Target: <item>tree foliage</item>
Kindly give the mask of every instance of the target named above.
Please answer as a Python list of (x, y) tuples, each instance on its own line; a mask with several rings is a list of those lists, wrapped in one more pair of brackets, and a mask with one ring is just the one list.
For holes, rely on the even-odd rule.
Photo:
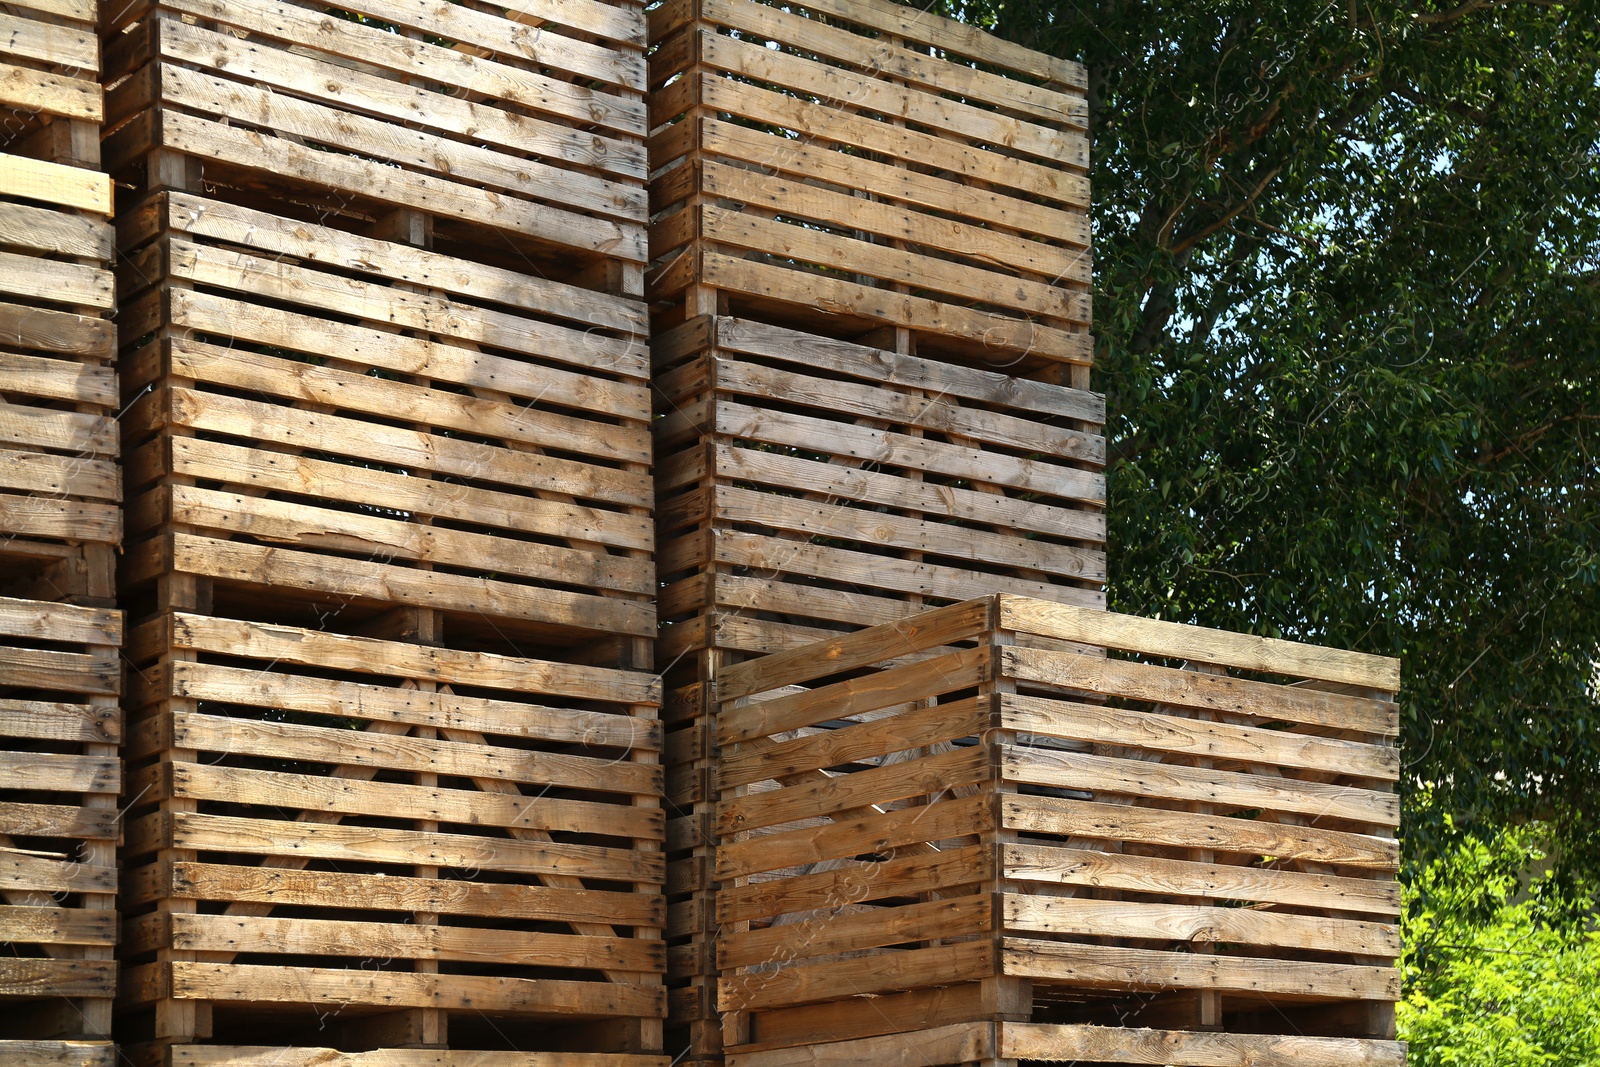
[(1099, 385), (1109, 394), (1111, 602), (1121, 610), (1403, 655), (1408, 848), (1415, 859), (1444, 854), (1452, 840), (1508, 822), (1547, 820), (1559, 855), (1572, 870), (1597, 866), (1600, 750), (1595, 683), (1600, 614), (1600, 2), (1529, 0), (1154, 3), (1149, 0), (1009, 0), (959, 9), (1013, 39), (1088, 63), (1091, 95)]
[(1530, 879), (1527, 873), (1542, 861), (1537, 823), (1483, 841), (1470, 836), (1416, 872), (1406, 890), (1406, 952), (1402, 959), (1407, 994), (1396, 1012), (1401, 1036), (1412, 1044), (1408, 1061), (1413, 1067), (1588, 1067), (1600, 1061), (1600, 961), (1600, 936), (1572, 918), (1575, 902), (1545, 875)]

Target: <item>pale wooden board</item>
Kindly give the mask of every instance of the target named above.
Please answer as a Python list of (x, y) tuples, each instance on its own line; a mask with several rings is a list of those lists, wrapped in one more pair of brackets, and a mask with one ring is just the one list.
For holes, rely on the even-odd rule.
[[(16, 197), (94, 212), (110, 217), (112, 211), (112, 179), (107, 175), (69, 166), (0, 153), (0, 188)], [(0, 75), (4, 74), (4, 67), (0, 65)]]

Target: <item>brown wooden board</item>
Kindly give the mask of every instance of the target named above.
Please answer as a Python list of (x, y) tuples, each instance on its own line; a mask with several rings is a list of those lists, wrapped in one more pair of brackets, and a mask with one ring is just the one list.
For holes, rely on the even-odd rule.
[[(701, 985), (715, 981), (730, 1061), (750, 1065), (876, 1061), (876, 1035), (895, 1035), (916, 1046), (915, 1033), (964, 1022), (1020, 1026), (978, 1059), (1137, 1063), (1395, 1063), (1391, 1008), (1398, 995), (1397, 776), (1396, 660), (1158, 622), (1001, 593), (719, 669), (719, 708), (692, 756), (714, 768), (702, 785), (715, 854), (701, 893), (713, 901), (716, 956)], [(823, 1053), (814, 1044), (853, 1039)]]
[(117, 938), (116, 896), (119, 877), (115, 851), (121, 827), (118, 796), (124, 782), (117, 748), (124, 735), (118, 701), (121, 686), (122, 613), (114, 610), (0, 597), (0, 941), (7, 947), (0, 965), (0, 1064), (108, 1064), (116, 967), (112, 957)]
[(137, 191), (201, 187), (230, 202), (279, 201), (341, 229), (361, 231), (399, 210), (427, 217), (441, 242), (453, 242), (479, 261), (520, 264), (525, 273), (588, 281), (591, 288), (639, 297), (646, 257), (645, 26), (642, 5), (625, 0), (539, 1), (510, 8), (483, 3), (432, 5), (399, 0), (362, 0), (331, 13), (323, 4), (285, 0), (157, 0), (107, 8), (101, 28), (107, 42), (106, 168)]
[(102, 99), (95, 4), (30, 0), (0, 10), (0, 322), (0, 596), (111, 606), (114, 551), (122, 536), (116, 417), (120, 404), (116, 382), (111, 178), (99, 172)]
[[(885, 0), (850, 3), (827, 0), (777, 8), (750, 0), (673, 0), (650, 11), (652, 219), (648, 284), (651, 300), (673, 307), (671, 322), (718, 310), (845, 339), (879, 328), (899, 329), (912, 337), (919, 353), (977, 366), (1055, 365), (1081, 386), (1093, 353), (1089, 325), (1088, 136), (1084, 70), (922, 12), (911, 15)], [(704, 307), (709, 292), (725, 306)]]
[(272, 598), (368, 612), (400, 605), (435, 610), (464, 626), (516, 637), (533, 631), (643, 638), (654, 634), (648, 367), (642, 306), (624, 298), (177, 191), (159, 194), (121, 218), (125, 417), (130, 543), (123, 571), (125, 588), (144, 597), (164, 575), (180, 573)]
[(167, 612), (138, 625), (130, 637), (129, 807), (123, 852), (122, 1001), (127, 1033), (141, 1036), (135, 1062), (228, 1062), (229, 1048), (271, 1047), (360, 1051), (417, 1044), (438, 1050), (441, 1063), (509, 1041), (536, 1053), (628, 1053), (614, 1067), (655, 1067), (664, 1015), (660, 683), (645, 673), (432, 644), (429, 611), (401, 612), (376, 629), (410, 636), (404, 641), (339, 631), (336, 618), (320, 629), (250, 622), (191, 612)]

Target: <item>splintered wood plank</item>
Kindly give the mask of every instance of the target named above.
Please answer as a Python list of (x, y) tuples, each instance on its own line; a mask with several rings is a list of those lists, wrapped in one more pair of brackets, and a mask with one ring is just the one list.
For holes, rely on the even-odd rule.
[(1000, 1055), (1028, 1061), (1090, 1062), (1183, 1067), (1405, 1067), (1405, 1044), (1384, 1040), (1276, 1035), (1232, 1034), (1156, 1030), (1143, 1028), (1000, 1022)]
[(551, 922), (607, 922), (629, 926), (657, 926), (663, 921), (664, 902), (657, 896), (625, 892), (555, 888), (524, 883), (506, 884), (438, 879), (183, 862), (140, 869), (158, 876), (151, 884), (151, 896), (171, 896), (178, 899), (277, 904), (310, 907), (347, 907), (352, 900), (359, 900), (363, 906), (378, 911), (417, 912)]
[[(79, 355), (111, 359), (115, 354), (115, 324), (107, 318), (7, 302), (0, 302), (0, 335), (10, 345), (66, 355)], [(0, 188), (10, 188), (18, 195), (28, 195), (35, 199), (49, 199), (30, 193), (26, 181), (14, 186), (5, 185), (13, 180), (6, 162), (9, 157), (0, 157)], [(57, 189), (54, 177), (40, 178), (40, 188)], [(74, 168), (66, 168), (81, 174), (92, 173)], [(70, 195), (70, 184), (62, 189)]]
[(1398, 659), (1175, 623), (1104, 612), (1090, 612), (1071, 606), (1002, 595), (998, 604), (1003, 628), (1153, 655), (1187, 659), (1243, 669), (1353, 685), (1393, 692), (1401, 686)]
[(1301, 998), (1395, 1000), (1399, 991), (1399, 974), (1395, 968), (1212, 955), (1007, 938), (1001, 943), (1005, 973), (1088, 988), (1128, 989), (1201, 989)]
[(111, 272), (92, 265), (61, 262), (8, 252), (0, 252), (0, 290), (10, 297), (31, 298), (66, 304), (86, 305), (109, 309), (115, 306), (114, 280)]
[(355, 969), (311, 968), (176, 962), (134, 966), (128, 975), (129, 997), (136, 1002), (167, 996), (179, 999), (300, 1004), (339, 1003), (481, 1011), (487, 1013), (659, 1017), (664, 1009), (665, 990), (658, 986), (451, 974), (388, 972)]
[[(0, 153), (0, 187), (16, 197), (94, 212), (107, 216), (112, 214), (112, 180), (110, 176), (76, 167)], [(19, 77), (29, 85), (33, 85), (39, 73), (0, 64), (0, 85), (12, 84)], [(84, 113), (74, 116), (98, 121), (98, 86), (91, 82), (96, 102), (93, 108), (83, 104), (77, 109)], [(0, 100), (6, 99), (4, 91), (0, 89)]]

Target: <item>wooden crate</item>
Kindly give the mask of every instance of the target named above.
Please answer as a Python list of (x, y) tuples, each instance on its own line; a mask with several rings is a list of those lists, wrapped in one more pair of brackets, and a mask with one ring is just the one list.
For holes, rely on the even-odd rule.
[(115, 548), (121, 537), (117, 456), (114, 301), (112, 274), (111, 180), (98, 171), (102, 96), (98, 82), (99, 48), (94, 26), (96, 5), (73, 0), (8, 4), (0, 17), (0, 330), (6, 346), (0, 357), (0, 594), (31, 599), (111, 606)]
[(653, 342), (660, 410), (656, 433), (662, 617), (673, 624), (661, 644), (663, 661), (697, 648), (760, 655), (913, 614), (931, 601), (948, 603), (1003, 590), (1102, 608), (1105, 561), (1103, 397), (1083, 390), (970, 369), (741, 319), (697, 319)]
[(644, 40), (642, 5), (632, 0), (535, 0), (510, 7), (478, 1), (428, 5), (410, 0), (362, 0), (330, 9), (326, 4), (269, 0), (156, 0), (107, 7), (102, 29), (107, 43), (107, 170), (136, 190), (180, 189), (311, 218), (348, 231), (383, 225), (396, 211), (424, 217), (440, 250), (457, 247), (476, 260), (638, 297), (646, 250)]
[(949, 1024), (983, 1023), (939, 1039), (990, 1042), (981, 1054), (916, 1059), (917, 1063), (1060, 1061), (1177, 1064), (1322, 1063), (1401, 1063), (1393, 1029), (1398, 933), (1397, 660), (1147, 620), (1002, 594), (723, 669), (714, 732), (718, 998), (733, 1064), (762, 1067), (799, 1062), (797, 1049), (822, 1042), (845, 1042), (817, 1062), (884, 1062), (867, 1050)]
[(900, 351), (983, 366), (1055, 367), (1068, 383), (1085, 388), (1091, 359), (1086, 70), (920, 10), (881, 0), (809, 0), (780, 8), (750, 0), (670, 0), (650, 12), (651, 207), (649, 294), (668, 326), (705, 314), (731, 314), (849, 340), (870, 331), (900, 332)]
[(119, 759), (122, 616), (118, 611), (0, 597), (0, 943), (0, 1064), (21, 1066), (78, 1064), (111, 1067), (116, 1055), (109, 1040), (115, 980), (118, 801), (122, 777)]
[[(127, 465), (130, 541), (122, 578), (136, 617), (156, 609), (212, 611), (203, 599), (158, 601), (163, 578), (182, 574), (211, 585), (214, 610), (314, 625), (330, 614), (360, 616), (402, 605), (436, 611), (447, 631), (441, 640), (534, 640), (549, 648), (563, 641), (613, 665), (648, 666), (648, 640), (655, 632), (649, 387), (642, 307), (635, 301), (175, 191), (154, 197), (121, 219)], [(604, 645), (607, 637), (647, 648), (641, 654)]]
[(709, 818), (711, 683), (727, 664), (915, 614), (924, 608), (1002, 590), (1102, 608), (1105, 565), (1103, 398), (1087, 390), (967, 367), (742, 319), (706, 316), (663, 334), (652, 345), (657, 372), (656, 474), (663, 630), (656, 661), (669, 669), (668, 797), (680, 819), (669, 839), (674, 1017), (702, 1035), (682, 1039), (700, 1055), (714, 1056), (719, 1025), (708, 987), (716, 970), (709, 951), (715, 925), (707, 901), (712, 840)]
[(123, 1037), (136, 1064), (351, 1063), (470, 1065), (520, 1062), (578, 1067), (658, 1067), (663, 996), (660, 682), (648, 674), (429, 645), (306, 628), (176, 612), (162, 615), (132, 630), (128, 655), (140, 669), (129, 699), (130, 807), (125, 851)]

